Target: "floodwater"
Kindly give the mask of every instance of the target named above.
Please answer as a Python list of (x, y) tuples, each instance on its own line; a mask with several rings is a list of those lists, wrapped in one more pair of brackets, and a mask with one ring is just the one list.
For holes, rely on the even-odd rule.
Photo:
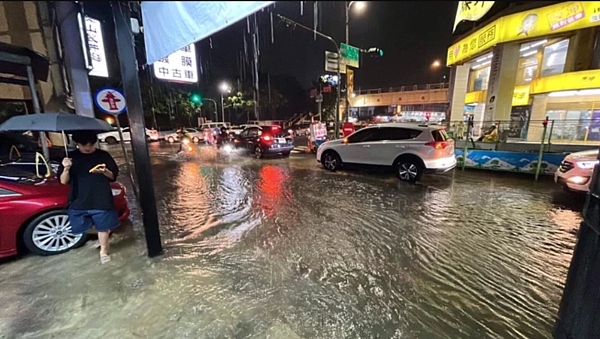
[[(113, 259), (108, 265), (99, 265), (96, 250), (85, 247), (54, 257), (27, 256), (0, 263), (0, 338), (441, 338), (550, 338), (575, 241), (583, 198), (561, 192), (549, 179), (535, 184), (530, 176), (498, 175), (487, 172), (459, 171), (424, 178), (417, 186), (400, 182), (390, 174), (353, 171), (330, 173), (320, 168), (313, 155), (294, 154), (288, 159), (253, 159), (244, 155), (221, 156), (210, 148), (200, 148), (192, 161), (174, 159), (175, 148), (151, 144), (154, 183), (165, 252), (161, 258), (147, 259), (140, 218), (132, 200), (133, 222), (113, 237)], [(118, 147), (109, 149), (122, 161)]]

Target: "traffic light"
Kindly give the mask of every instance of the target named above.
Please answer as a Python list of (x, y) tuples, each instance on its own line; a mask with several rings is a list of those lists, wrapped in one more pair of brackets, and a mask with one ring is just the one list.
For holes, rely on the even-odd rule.
[(192, 94), (190, 98), (191, 101), (196, 104), (200, 104), (202, 102), (202, 98), (201, 95), (197, 94)]
[(378, 57), (383, 57), (384, 53), (384, 52), (382, 49), (374, 47), (372, 47), (367, 50), (367, 54), (371, 57), (380, 58)]

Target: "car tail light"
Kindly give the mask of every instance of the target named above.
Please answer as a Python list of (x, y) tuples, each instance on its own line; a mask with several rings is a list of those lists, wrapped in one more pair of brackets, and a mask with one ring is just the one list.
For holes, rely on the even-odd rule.
[(263, 134), (261, 137), (261, 141), (264, 143), (271, 143), (273, 141), (273, 137), (267, 134)]
[(429, 146), (430, 146), (436, 149), (444, 149), (449, 146), (450, 146), (450, 143), (446, 141), (439, 141), (437, 142), (429, 142), (424, 145)]

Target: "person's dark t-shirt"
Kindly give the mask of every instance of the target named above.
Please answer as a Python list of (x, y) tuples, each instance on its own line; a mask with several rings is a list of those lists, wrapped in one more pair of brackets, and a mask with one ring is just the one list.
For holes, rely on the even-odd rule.
[[(116, 179), (118, 172), (118, 168), (113, 158), (105, 151), (98, 149), (89, 154), (82, 153), (78, 150), (69, 153), (69, 156), (72, 160), (72, 165), (70, 169), (70, 189), (68, 201), (68, 208), (78, 210), (107, 210), (114, 209), (114, 202), (110, 185), (111, 180), (103, 174), (98, 174), (88, 173), (91, 169), (100, 164), (105, 164), (107, 169), (111, 171)], [(59, 178), (64, 170), (62, 163), (58, 171)]]

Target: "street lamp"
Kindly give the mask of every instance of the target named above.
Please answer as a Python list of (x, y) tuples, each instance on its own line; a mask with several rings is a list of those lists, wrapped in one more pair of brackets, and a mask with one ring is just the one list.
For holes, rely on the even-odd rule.
[(112, 125), (114, 121), (114, 119), (110, 117), (107, 117), (106, 120), (107, 123)]
[(438, 68), (437, 67), (441, 66), (441, 64), (439, 60), (435, 60), (432, 64), (433, 69), (434, 68)]
[(356, 9), (360, 11), (364, 9), (366, 7), (366, 3), (363, 1), (346, 1), (345, 4), (346, 12), (345, 10), (346, 16), (345, 26), (346, 30), (346, 42), (345, 42), (348, 46), (349, 42), (349, 12), (353, 4), (354, 6), (355, 4)]
[(220, 85), (221, 93), (221, 107), (222, 117), (222, 121), (225, 122), (224, 107), (224, 99), (223, 94), (226, 93), (228, 94), (231, 93), (231, 89), (230, 85), (225, 82), (224, 82)]

